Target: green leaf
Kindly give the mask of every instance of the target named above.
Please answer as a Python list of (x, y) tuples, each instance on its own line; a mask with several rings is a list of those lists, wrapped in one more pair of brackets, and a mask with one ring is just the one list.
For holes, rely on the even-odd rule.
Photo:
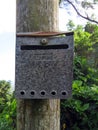
[(87, 103), (86, 105), (85, 103), (82, 107), (83, 112), (84, 111), (88, 109), (89, 107), (89, 103)]

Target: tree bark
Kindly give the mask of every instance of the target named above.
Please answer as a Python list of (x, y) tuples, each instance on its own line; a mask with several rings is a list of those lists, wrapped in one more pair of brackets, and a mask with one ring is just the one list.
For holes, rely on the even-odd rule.
[(22, 32), (39, 31), (57, 31), (58, 29), (58, 14), (59, 0), (23, 0), (25, 1), (21, 0), (17, 0), (17, 32)]
[[(60, 101), (59, 99), (37, 100), (23, 100), (23, 99), (17, 101), (17, 130), (60, 130)], [(58, 14), (59, 0), (17, 0), (17, 22), (16, 28), (17, 32), (26, 32), (43, 31), (58, 31)]]

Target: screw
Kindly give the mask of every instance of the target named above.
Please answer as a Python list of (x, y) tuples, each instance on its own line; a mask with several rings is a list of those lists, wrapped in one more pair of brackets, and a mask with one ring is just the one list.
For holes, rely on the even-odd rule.
[(47, 45), (48, 42), (47, 39), (44, 38), (39, 42), (43, 45)]

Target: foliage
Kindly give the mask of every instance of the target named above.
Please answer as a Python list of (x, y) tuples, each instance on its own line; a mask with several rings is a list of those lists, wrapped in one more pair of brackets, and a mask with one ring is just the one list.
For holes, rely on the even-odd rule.
[[(97, 43), (98, 31), (98, 26), (87, 23), (85, 30), (83, 27), (79, 26), (75, 29), (75, 48), (74, 67), (74, 76), (73, 85), (72, 90), (73, 88), (72, 98), (66, 100), (62, 100), (61, 105), (61, 111), (62, 115), (61, 118), (61, 122), (62, 130), (83, 130), (97, 130), (98, 128), (98, 86), (98, 69), (96, 69), (98, 64), (94, 64), (94, 62), (91, 62), (92, 59), (95, 60), (95, 56), (97, 55), (98, 50), (96, 50), (95, 46), (98, 42)], [(63, 127), (63, 124), (65, 124), (66, 128)], [(91, 34), (91, 30), (95, 30), (92, 32)], [(98, 63), (98, 56), (97, 58), (96, 57)]]
[(86, 86), (84, 86), (82, 81), (81, 80), (79, 81), (80, 80), (75, 80), (73, 83), (73, 98), (71, 99), (66, 100), (62, 102), (62, 112), (67, 114), (62, 118), (64, 118), (63, 121), (65, 120), (66, 126), (70, 128), (72, 130), (77, 130), (75, 129), (83, 130), (81, 129), (86, 130), (93, 130), (91, 129), (97, 130), (98, 126), (98, 111), (97, 113), (98, 107), (98, 86), (94, 85), (92, 87)]
[(98, 28), (96, 24), (92, 24), (88, 22), (85, 27), (85, 31), (89, 33), (94, 33), (94, 35), (97, 30), (98, 32)]
[(6, 104), (10, 98), (11, 94), (10, 96), (10, 86), (11, 88), (10, 82), (7, 82), (3, 80), (1, 81), (0, 82), (0, 114), (3, 110), (3, 109), (6, 105)]
[(95, 11), (94, 13), (90, 13), (88, 12), (93, 12), (94, 9), (98, 3), (98, 0), (80, 0), (82, 1), (78, 0), (59, 0), (60, 4), (61, 9), (62, 8), (65, 8), (66, 10), (70, 15), (74, 13), (70, 10), (74, 10), (77, 14), (78, 16), (82, 17), (82, 18), (94, 23), (98, 24), (98, 21), (96, 20), (97, 16), (95, 16)]
[(74, 30), (75, 26), (75, 25), (72, 20), (69, 20), (69, 21), (67, 25), (67, 29), (70, 31)]
[(10, 82), (9, 82), (2, 80), (0, 82), (0, 97), (1, 95), (0, 102), (0, 130), (17, 130), (15, 129), (16, 127), (16, 101), (13, 96), (13, 95), (10, 90), (11, 86)]

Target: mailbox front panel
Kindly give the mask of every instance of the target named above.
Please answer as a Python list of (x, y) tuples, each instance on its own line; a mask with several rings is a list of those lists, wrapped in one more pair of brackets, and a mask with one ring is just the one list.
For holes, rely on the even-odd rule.
[[(40, 99), (59, 98), (64, 99), (70, 97), (72, 92), (72, 79), (73, 75), (72, 71), (73, 57), (73, 36), (71, 35), (72, 36), (60, 37), (46, 37), (48, 38), (40, 37), (17, 37), (16, 40), (16, 71), (15, 88), (15, 92), (16, 98), (33, 99)], [(47, 41), (47, 45), (45, 45), (41, 44), (41, 40), (42, 41), (45, 40)]]

